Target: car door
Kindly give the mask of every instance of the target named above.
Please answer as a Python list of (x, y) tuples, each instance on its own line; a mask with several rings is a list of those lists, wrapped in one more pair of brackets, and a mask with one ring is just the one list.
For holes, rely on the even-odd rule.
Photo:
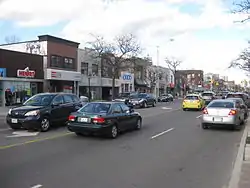
[(126, 130), (127, 124), (126, 126), (127, 122), (127, 118), (126, 113), (123, 112), (120, 105), (117, 103), (118, 104), (114, 104), (112, 105), (112, 109), (111, 113), (113, 117), (114, 118), (115, 118), (118, 123), (119, 129), (122, 131)]
[(136, 122), (136, 117), (134, 113), (133, 112), (132, 113), (130, 109), (127, 105), (123, 104), (120, 104), (120, 105), (122, 109), (123, 113), (125, 113), (126, 117), (126, 120), (124, 122), (128, 128), (131, 128), (135, 126)]
[(58, 95), (53, 99), (52, 103), (51, 112), (51, 120), (54, 122), (62, 121), (65, 120), (65, 112), (64, 105), (63, 107), (64, 101), (62, 95)]
[(67, 116), (71, 113), (75, 111), (75, 108), (73, 98), (72, 99), (71, 95), (64, 94), (63, 96), (64, 100), (64, 104), (65, 112), (67, 115)]

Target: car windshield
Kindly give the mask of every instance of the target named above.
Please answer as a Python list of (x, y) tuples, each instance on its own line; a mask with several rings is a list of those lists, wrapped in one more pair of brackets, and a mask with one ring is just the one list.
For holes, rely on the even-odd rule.
[(121, 98), (128, 97), (130, 96), (130, 93), (121, 93), (117, 96)]
[(199, 100), (199, 97), (197, 96), (186, 96), (186, 98), (184, 99), (189, 100)]
[(243, 95), (241, 94), (229, 94), (228, 93), (227, 98), (243, 98)]
[(35, 95), (30, 98), (25, 102), (24, 101), (23, 105), (28, 106), (48, 106), (51, 102), (55, 95), (51, 95), (47, 94), (49, 95), (42, 94), (44, 95), (38, 94), (40, 95)]
[(213, 96), (213, 94), (211, 93), (203, 93), (202, 96)]
[(147, 94), (138, 94), (138, 98), (146, 98), (147, 96)]
[(234, 103), (229, 101), (215, 101), (211, 103), (206, 107), (211, 108), (234, 108)]
[(78, 112), (87, 113), (108, 113), (108, 112), (110, 108), (111, 104), (103, 103), (89, 103), (87, 104), (80, 109), (79, 108)]

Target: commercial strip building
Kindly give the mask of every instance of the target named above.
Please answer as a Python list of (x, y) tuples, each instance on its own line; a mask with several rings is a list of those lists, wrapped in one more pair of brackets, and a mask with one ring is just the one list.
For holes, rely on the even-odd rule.
[[(66, 92), (75, 93), (78, 95), (84, 95), (88, 96), (90, 91), (92, 99), (107, 99), (111, 96), (112, 82), (112, 77), (110, 69), (101, 59), (91, 58), (92, 57), (86, 49), (79, 49), (79, 43), (52, 36), (48, 35), (40, 35), (37, 40), (27, 41), (9, 44), (0, 45), (1, 51), (5, 51), (5, 54), (9, 53), (12, 55), (5, 55), (2, 59), (3, 62), (0, 67), (3, 73), (1, 80), (1, 87), (2, 91), (10, 88), (12, 92), (19, 90), (20, 87), (26, 88), (27, 93), (32, 95), (39, 92)], [(149, 92), (149, 84), (147, 81), (146, 75), (147, 67), (152, 66), (152, 59), (148, 58), (136, 58), (135, 62), (130, 65), (121, 71), (115, 82), (115, 93), (136, 91), (141, 92)], [(163, 76), (159, 81), (159, 86), (160, 93), (166, 93), (168, 87), (173, 87), (173, 76), (167, 68), (160, 67)], [(12, 83), (7, 84), (6, 80), (11, 80), (18, 81), (17, 84)], [(1, 97), (1, 106), (4, 102), (6, 97)], [(15, 59), (16, 54), (22, 54)], [(28, 85), (23, 83), (31, 83), (30, 88)], [(18, 75), (16, 70), (20, 70)], [(21, 80), (23, 86), (20, 86)], [(16, 73), (10, 73), (10, 71)]]
[(0, 81), (0, 106), (5, 106), (17, 104), (22, 102), (26, 95), (33, 95), (39, 93), (43, 91), (44, 78), (43, 63), (43, 56), (38, 55), (12, 51), (0, 49), (0, 76), (1, 74)]

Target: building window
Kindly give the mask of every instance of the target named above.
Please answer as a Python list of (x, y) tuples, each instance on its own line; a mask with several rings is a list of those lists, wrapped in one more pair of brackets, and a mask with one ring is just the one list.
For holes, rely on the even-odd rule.
[(202, 75), (198, 74), (198, 78), (199, 77)]
[(52, 67), (62, 67), (62, 57), (54, 55), (51, 55), (51, 64), (50, 62), (51, 66)]
[(134, 85), (130, 84), (130, 93), (133, 89), (133, 86)]
[(72, 58), (66, 58), (65, 56), (64, 61), (64, 66), (62, 67), (72, 69), (74, 68), (74, 59)]
[(88, 63), (84, 62), (81, 62), (81, 73), (85, 75), (88, 75)]
[(98, 65), (96, 64), (92, 64), (92, 75), (94, 76), (98, 76)]
[(121, 84), (121, 93), (124, 93), (124, 84)]
[(125, 92), (128, 92), (129, 90), (129, 84), (125, 84)]
[(195, 78), (195, 74), (192, 74), (192, 78)]

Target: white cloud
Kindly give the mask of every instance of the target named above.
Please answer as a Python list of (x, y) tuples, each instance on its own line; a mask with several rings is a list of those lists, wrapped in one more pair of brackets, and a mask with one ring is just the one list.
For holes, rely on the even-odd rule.
[[(68, 21), (68, 23), (62, 31), (61, 35), (69, 39), (78, 41), (83, 43), (91, 39), (89, 33), (95, 33), (103, 35), (109, 39), (122, 32), (132, 32), (137, 34), (142, 43), (143, 47), (148, 49), (144, 52), (150, 54), (155, 58), (157, 45), (161, 46), (161, 63), (165, 56), (175, 56), (182, 59), (185, 63), (181, 66), (185, 68), (201, 68), (205, 70), (203, 71), (233, 73), (225, 70), (229, 63), (240, 51), (246, 45), (245, 41), (237, 40), (213, 40), (208, 36), (207, 40), (199, 38), (194, 36), (194, 32), (214, 28), (221, 28), (228, 29), (229, 33), (232, 27), (238, 27), (243, 30), (250, 25), (236, 25), (233, 21), (242, 19), (244, 15), (234, 15), (228, 13), (228, 8), (223, 5), (222, 0), (75, 0), (67, 1), (55, 0), (51, 1), (47, 0), (40, 1), (43, 3), (37, 3), (33, 0), (7, 0), (0, 3), (0, 19), (8, 19), (15, 20), (19, 25), (29, 27), (35, 26), (52, 25), (62, 21)], [(185, 3), (186, 4), (192, 2), (201, 6), (201, 14), (191, 15), (180, 11), (177, 4)], [(174, 42), (169, 42), (169, 38), (175, 38)]]

